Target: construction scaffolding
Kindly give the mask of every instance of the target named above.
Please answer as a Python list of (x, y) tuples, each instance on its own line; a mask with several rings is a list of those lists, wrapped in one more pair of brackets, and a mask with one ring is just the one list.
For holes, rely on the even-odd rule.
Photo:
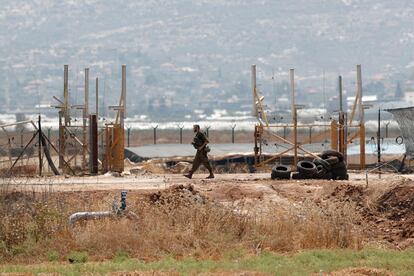
[[(293, 68), (289, 70), (290, 81), (291, 109), (291, 123), (270, 124), (265, 110), (264, 99), (257, 87), (256, 72), (256, 66), (252, 65), (251, 69), (252, 79), (253, 113), (258, 119), (258, 124), (255, 125), (254, 134), (254, 144), (255, 166), (258, 167), (277, 161), (282, 162), (283, 157), (289, 157), (293, 160), (287, 161), (295, 167), (300, 158), (319, 158), (318, 154), (321, 147), (309, 147), (305, 148), (305, 145), (311, 145), (316, 142), (320, 142), (323, 149), (331, 149), (339, 151), (346, 156), (347, 150), (347, 145), (355, 140), (359, 136), (360, 152), (360, 169), (365, 169), (365, 132), (364, 109), (362, 101), (362, 87), (361, 66), (357, 64), (357, 85), (356, 94), (349, 121), (347, 121), (347, 112), (343, 110), (342, 95), (342, 77), (340, 76), (338, 80), (339, 94), (339, 108), (336, 120), (330, 117), (329, 121), (325, 120), (317, 123), (307, 124), (299, 123), (298, 110), (303, 109), (305, 106), (296, 104), (295, 90), (295, 73)], [(278, 147), (284, 147), (284, 150), (275, 154), (264, 154), (262, 150), (263, 145), (269, 146), (269, 144)], [(317, 134), (312, 136), (312, 131), (317, 132)], [(308, 129), (309, 136), (304, 132)]]
[(83, 104), (74, 106), (70, 101), (69, 74), (69, 66), (64, 64), (63, 85), (63, 98), (52, 96), (59, 103), (53, 107), (58, 109), (58, 129), (54, 132), (51, 127), (47, 129), (47, 136), (42, 129), (40, 113), (37, 122), (30, 120), (21, 121), (16, 123), (0, 125), (0, 176), (5, 177), (15, 176), (54, 175), (64, 174), (79, 175), (103, 173), (110, 171), (123, 172), (124, 168), (124, 123), (126, 111), (126, 66), (122, 64), (122, 79), (120, 100), (118, 105), (107, 107), (116, 113), (112, 120), (107, 118), (100, 120), (98, 112), (98, 92), (98, 78), (96, 78), (95, 113), (91, 113), (89, 107), (89, 69), (85, 67), (84, 93)]
[[(63, 172), (68, 173), (78, 172), (83, 173), (96, 174), (100, 171), (104, 173), (108, 171), (122, 172), (124, 169), (124, 122), (126, 110), (126, 66), (122, 64), (122, 79), (120, 100), (118, 106), (109, 106), (109, 109), (116, 111), (115, 122), (99, 123), (99, 114), (98, 101), (99, 97), (98, 84), (98, 78), (96, 78), (95, 113), (90, 113), (89, 106), (89, 68), (85, 68), (84, 95), (84, 103), (81, 105), (70, 105), (69, 100), (68, 77), (68, 65), (64, 65), (64, 79), (63, 100), (54, 97), (60, 104), (54, 107), (59, 108), (59, 137), (58, 141), (59, 149), (59, 167)], [(101, 139), (101, 145), (99, 145), (99, 136)], [(100, 148), (102, 152), (98, 152)]]

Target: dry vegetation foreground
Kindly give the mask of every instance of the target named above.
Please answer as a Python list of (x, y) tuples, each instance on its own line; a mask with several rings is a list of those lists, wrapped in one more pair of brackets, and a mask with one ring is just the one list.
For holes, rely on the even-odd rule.
[[(147, 174), (119, 177), (51, 178), (46, 181), (41, 179), (22, 179), (4, 180), (1, 192), (0, 214), (2, 218), (0, 225), (0, 271), (14, 271), (9, 264), (34, 264), (53, 261), (79, 263), (119, 259), (132, 270), (170, 271), (164, 262), (189, 262), (193, 270), (185, 270), (182, 263), (176, 264), (183, 269), (171, 269), (183, 273), (206, 272), (209, 262), (224, 262), (222, 267), (218, 266), (212, 271), (250, 271), (273, 272), (287, 264), (297, 268), (309, 266), (309, 270), (297, 270), (304, 272), (317, 272), (323, 268), (327, 271), (361, 264), (350, 262), (369, 248), (382, 248), (404, 252), (395, 267), (404, 268), (403, 273), (414, 270), (413, 252), (414, 238), (414, 182), (408, 178), (389, 175), (380, 180), (372, 176), (367, 187), (364, 179), (359, 180), (360, 175), (351, 175), (352, 181), (303, 180), (299, 181), (273, 181), (263, 174), (244, 175), (236, 174), (219, 175), (213, 180), (203, 180), (198, 176), (190, 181), (178, 175), (155, 175)], [(137, 214), (140, 219), (134, 220), (123, 216), (91, 221), (81, 221), (73, 227), (68, 226), (68, 215), (80, 211), (109, 211), (113, 201), (119, 201), (119, 190), (128, 190), (127, 209)], [(348, 250), (347, 260), (336, 266), (332, 263), (318, 268), (315, 261), (295, 263), (294, 259), (282, 259), (303, 252), (325, 249), (334, 250)], [(272, 270), (241, 264), (254, 259), (263, 262), (281, 262)], [(392, 275), (393, 265), (389, 262), (377, 267), (385, 270), (375, 274), (358, 273), (354, 275)], [(240, 267), (229, 265), (224, 261), (236, 259)], [(129, 259), (140, 260), (140, 265), (129, 264)], [(386, 253), (371, 254), (381, 260)], [(322, 250), (320, 260), (330, 255)], [(331, 253), (340, 259), (340, 253)], [(352, 275), (346, 272), (334, 275)]]

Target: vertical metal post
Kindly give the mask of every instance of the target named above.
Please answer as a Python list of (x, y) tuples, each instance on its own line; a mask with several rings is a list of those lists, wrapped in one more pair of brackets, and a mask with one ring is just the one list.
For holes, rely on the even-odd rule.
[(68, 65), (64, 65), (64, 103), (63, 107), (64, 125), (67, 126), (68, 126), (70, 121), (69, 114), (69, 99), (68, 80)]
[(337, 120), (332, 120), (331, 123), (331, 149), (334, 150), (338, 150), (338, 125), (336, 121)]
[[(377, 138), (377, 165), (380, 166), (381, 162), (381, 125), (380, 127), (381, 119), (381, 111), (382, 110), (378, 109), (378, 121)], [(381, 167), (378, 168), (379, 178), (381, 178)]]
[(127, 146), (130, 147), (130, 135), (131, 127), (128, 127), (127, 130)]
[(232, 144), (234, 144), (235, 140), (235, 129), (236, 125), (235, 123), (232, 127)]
[(296, 107), (295, 94), (295, 86), (294, 73), (294, 69), (290, 69), (290, 82), (291, 100), (291, 104), (292, 120), (293, 122), (293, 116), (296, 111), (295, 112)]
[(252, 99), (253, 103), (252, 110), (252, 114), (253, 116), (257, 116), (258, 114), (256, 103), (256, 85), (257, 87), (256, 78), (256, 65), (252, 65), (251, 68), (251, 79)]
[[(49, 127), (47, 133), (48, 142), (49, 141), (51, 141), (51, 127)], [(51, 168), (49, 162), (48, 163), (48, 171), (49, 173)], [(47, 147), (50, 152), (50, 145), (51, 144), (47, 143)]]
[(294, 131), (293, 136), (294, 134), (294, 162), (293, 167), (296, 168), (298, 161), (298, 155), (297, 157), (298, 151), (297, 131), (297, 111), (295, 99), (295, 88), (294, 73), (294, 69), (290, 69), (290, 81), (291, 101), (291, 108), (293, 125)]
[(64, 164), (65, 148), (65, 130), (63, 124), (64, 111), (62, 110), (60, 111), (59, 112), (59, 168), (62, 169), (64, 168)]
[[(51, 129), (49, 126), (48, 131), (47, 137), (50, 142), (51, 140)], [(50, 146), (48, 143), (48, 148), (50, 148)]]
[(89, 163), (90, 173), (94, 175), (98, 174), (98, 134), (97, 117), (94, 113), (89, 116), (89, 135), (90, 139), (89, 144), (90, 152)]
[(294, 136), (294, 162), (293, 167), (295, 168), (297, 167), (298, 159), (298, 149), (297, 124), (297, 110), (296, 106), (293, 106), (293, 118)]
[(211, 127), (212, 126), (207, 126), (206, 129), (206, 135), (208, 139), (209, 137), (209, 130)]
[(343, 113), (344, 121), (344, 126), (343, 124), (344, 129), (343, 134), (344, 132), (344, 140), (343, 149), (344, 160), (348, 161), (347, 160), (347, 156), (348, 138), (348, 113), (346, 112)]
[[(179, 142), (180, 140), (180, 144), (182, 144), (183, 132), (184, 125), (178, 125), (179, 129), (180, 138)], [(206, 135), (208, 138), (208, 129)]]
[(391, 122), (388, 122), (384, 125), (386, 126), (385, 129), (385, 138), (388, 138), (388, 127), (390, 123)]
[(104, 168), (104, 172), (106, 172), (110, 170), (112, 166), (112, 149), (111, 151), (112, 143), (112, 130), (113, 128), (107, 125), (106, 125), (104, 129), (105, 137), (105, 156)]
[(259, 126), (255, 125), (254, 136), (254, 165), (257, 166), (258, 160), (258, 151), (259, 153), (258, 148), (258, 127)]
[(357, 65), (357, 89), (359, 100), (359, 109), (360, 123), (359, 121), (360, 127), (360, 168), (361, 170), (365, 169), (366, 156), (365, 155), (365, 128), (364, 113), (364, 109), (362, 100), (363, 96), (362, 87), (362, 80), (361, 65)]
[(342, 113), (343, 111), (343, 95), (342, 80), (342, 76), (339, 76), (338, 79), (339, 96), (339, 109)]
[(11, 139), (12, 138), (8, 137), (8, 156), (11, 167), (13, 165), (12, 156), (12, 152)]
[(312, 126), (310, 126), (309, 129), (309, 144), (312, 144)]
[(122, 100), (121, 114), (120, 118), (121, 128), (124, 128), (124, 121), (126, 117), (126, 65), (122, 65), (122, 90), (121, 94)]
[(42, 176), (42, 169), (43, 165), (42, 156), (42, 138), (41, 140), (43, 133), (42, 135), (41, 122), (41, 117), (39, 114), (38, 119), (38, 133), (37, 131), (38, 139), (38, 145), (39, 165), (39, 176)]
[(346, 140), (345, 125), (346, 124), (345, 115), (343, 108), (343, 91), (342, 80), (342, 76), (338, 76), (339, 100), (339, 116), (338, 120), (339, 126), (339, 151), (343, 154), (345, 155), (345, 150), (347, 141)]
[(87, 140), (87, 122), (89, 114), (89, 68), (85, 68), (84, 70), (85, 74), (84, 85), (84, 97), (83, 118), (83, 137), (82, 141), (83, 145), (82, 148), (82, 169), (85, 170), (87, 166), (87, 162), (86, 159), (88, 143)]
[(287, 126), (283, 126), (283, 139), (287, 140), (286, 139), (287, 133)]
[(99, 85), (98, 81), (98, 77), (96, 77), (96, 82), (95, 89), (96, 87), (95, 96), (95, 106), (96, 110), (95, 113), (97, 116), (98, 121), (99, 119), (99, 96), (98, 83)]
[(23, 148), (24, 148), (24, 144), (23, 146), (24, 140), (24, 129), (22, 128), (20, 132), (21, 132), (20, 135), (20, 147)]
[(156, 144), (157, 137), (156, 134), (157, 136), (157, 131), (158, 125), (154, 127), (153, 128), (153, 143)]

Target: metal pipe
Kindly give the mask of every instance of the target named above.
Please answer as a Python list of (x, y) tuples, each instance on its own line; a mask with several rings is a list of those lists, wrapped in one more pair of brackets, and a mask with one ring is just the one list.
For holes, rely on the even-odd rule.
[(103, 211), (101, 212), (78, 212), (71, 215), (70, 216), (68, 220), (69, 226), (71, 226), (71, 227), (79, 220), (87, 220), (103, 218), (107, 217), (111, 217), (115, 214), (111, 211)]
[[(28, 121), (24, 121), (13, 123), (0, 125), (0, 128), (3, 128), (13, 126), (17, 126), (30, 123), (33, 124), (33, 121), (31, 120), (26, 120)], [(35, 124), (34, 126), (37, 131), (37, 127)]]

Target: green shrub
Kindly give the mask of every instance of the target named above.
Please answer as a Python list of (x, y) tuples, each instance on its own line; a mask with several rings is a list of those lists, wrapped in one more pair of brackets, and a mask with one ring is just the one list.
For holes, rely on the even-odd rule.
[(116, 262), (122, 262), (128, 259), (129, 259), (129, 255), (128, 252), (127, 252), (123, 250), (120, 250), (116, 252), (113, 257), (113, 261)]
[(51, 251), (47, 252), (47, 257), (48, 261), (52, 262), (54, 261), (58, 261), (60, 257), (59, 253), (56, 251)]
[(85, 252), (71, 252), (68, 257), (68, 261), (71, 263), (86, 263), (88, 260), (88, 254)]

